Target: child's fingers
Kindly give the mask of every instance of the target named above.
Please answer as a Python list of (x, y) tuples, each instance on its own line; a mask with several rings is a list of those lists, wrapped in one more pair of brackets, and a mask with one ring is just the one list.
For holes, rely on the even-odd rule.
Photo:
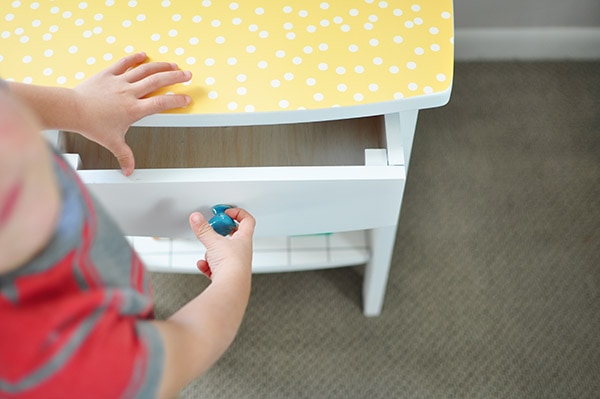
[(250, 213), (245, 210), (241, 208), (230, 208), (224, 211), (226, 214), (239, 223), (235, 234), (237, 235), (252, 236), (255, 226), (256, 222), (254, 217)]
[(205, 248), (209, 248), (211, 243), (215, 240), (222, 238), (218, 233), (216, 233), (206, 220), (201, 213), (195, 212), (190, 215), (189, 222), (191, 227), (193, 231), (196, 236), (205, 247)]
[(138, 66), (127, 71), (126, 80), (130, 83), (134, 83), (139, 81), (145, 78), (160, 72), (172, 71), (179, 70), (178, 66), (174, 63), (164, 62), (151, 62), (138, 65)]
[(115, 75), (120, 75), (124, 73), (129, 69), (143, 62), (147, 59), (147, 55), (141, 51), (140, 53), (136, 53), (125, 57), (121, 59), (114, 64), (108, 67), (107, 71)]
[(201, 260), (197, 261), (197, 267), (200, 271), (201, 272), (209, 278), (213, 277), (212, 276), (212, 272), (206, 260)]

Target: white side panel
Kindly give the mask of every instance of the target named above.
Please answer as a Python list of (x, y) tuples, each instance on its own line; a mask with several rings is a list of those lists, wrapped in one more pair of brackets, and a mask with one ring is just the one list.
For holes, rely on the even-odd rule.
[(279, 236), (309, 234), (367, 229), (380, 226), (395, 225), (398, 218), (405, 178), (405, 171), (403, 166), (338, 166), (332, 167), (241, 168), (161, 169), (138, 170), (129, 178), (122, 175), (120, 171), (112, 170), (78, 171), (90, 190), (104, 205), (116, 220), (127, 235), (181, 238), (194, 238), (187, 221), (189, 214), (194, 211), (200, 211), (207, 217), (211, 216), (210, 208), (217, 204), (229, 204), (245, 208), (257, 218), (256, 236)]

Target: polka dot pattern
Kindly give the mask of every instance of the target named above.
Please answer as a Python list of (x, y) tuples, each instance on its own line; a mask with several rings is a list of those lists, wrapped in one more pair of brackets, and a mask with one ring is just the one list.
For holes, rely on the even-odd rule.
[(191, 83), (165, 88), (164, 93), (188, 93), (195, 99), (190, 107), (175, 112), (207, 113), (252, 112), (324, 108), (382, 102), (435, 94), (449, 89), (452, 79), (454, 45), (451, 1), (420, 2), (401, 0), (392, 2), (371, 0), (340, 2), (306, 0), (302, 2), (176, 1), (163, 0), (117, 1), (112, 0), (57, 2), (23, 0), (10, 2), (0, 12), (0, 76), (6, 79), (31, 83), (72, 87), (122, 57), (137, 51), (145, 51), (151, 60), (175, 62), (183, 69), (190, 69), (194, 76)]

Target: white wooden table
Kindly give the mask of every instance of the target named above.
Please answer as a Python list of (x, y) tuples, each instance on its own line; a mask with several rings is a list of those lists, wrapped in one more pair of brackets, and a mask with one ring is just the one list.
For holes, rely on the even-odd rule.
[[(222, 203), (244, 207), (257, 218), (254, 272), (279, 272), (366, 264), (364, 283), (364, 315), (381, 314), (418, 111), (443, 105), (449, 100), (453, 75), (453, 17), (451, 0), (426, 1), (278, 1), (154, 1), (11, 1), (0, 10), (0, 75), (9, 80), (71, 87), (130, 52), (145, 51), (152, 60), (170, 60), (193, 72), (193, 81), (165, 91), (189, 93), (194, 102), (184, 110), (150, 116), (136, 123), (137, 129), (164, 127), (163, 135), (172, 135), (178, 129), (197, 128), (198, 138), (212, 128), (234, 137), (227, 149), (199, 151), (197, 157), (210, 159), (200, 167), (138, 168), (131, 177), (124, 177), (118, 169), (85, 169), (87, 154), (81, 153), (84, 167), (79, 173), (85, 183), (114, 216), (152, 271), (195, 272), (195, 263), (204, 249), (193, 238), (187, 223), (188, 214), (197, 209), (209, 216), (211, 206)], [(355, 138), (361, 133), (340, 134), (330, 139), (331, 121), (380, 116), (381, 127), (376, 118), (356, 120), (356, 126), (371, 125), (365, 149)], [(359, 161), (347, 158), (346, 146), (361, 150), (365, 157)], [(250, 127), (263, 126), (265, 131), (275, 125), (282, 128), (265, 136)], [(236, 161), (229, 166), (218, 159), (224, 155)], [(303, 161), (286, 162), (296, 152)], [(270, 148), (275, 160), (266, 161)], [(305, 138), (304, 129), (313, 129)], [(249, 139), (248, 130), (257, 134)]]

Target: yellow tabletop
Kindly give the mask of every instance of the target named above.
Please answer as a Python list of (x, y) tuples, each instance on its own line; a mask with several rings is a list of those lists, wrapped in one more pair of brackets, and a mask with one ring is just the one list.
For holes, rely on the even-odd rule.
[(131, 52), (145, 51), (151, 59), (175, 62), (194, 73), (192, 81), (167, 90), (173, 92), (185, 92), (193, 96), (193, 105), (179, 112), (198, 114), (264, 112), (355, 106), (426, 96), (450, 91), (453, 69), (453, 20), (451, 0), (329, 1), (317, 0), (287, 1), (149, 0), (27, 1), (7, 0), (0, 11), (0, 76), (7, 80), (71, 87)]

